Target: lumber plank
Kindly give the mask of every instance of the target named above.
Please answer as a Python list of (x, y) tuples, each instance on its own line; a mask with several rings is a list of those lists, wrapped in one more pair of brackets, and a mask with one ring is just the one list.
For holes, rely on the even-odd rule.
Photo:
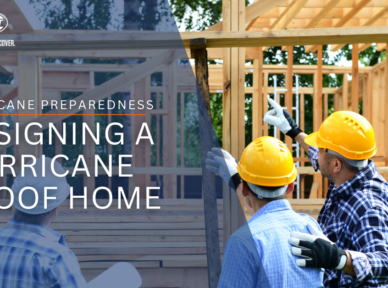
[[(177, 247), (182, 248), (201, 247), (206, 248), (206, 241), (200, 242), (162, 242), (156, 241), (158, 242), (71, 242), (67, 244), (70, 249), (77, 248), (150, 248), (154, 247), (169, 248)], [(220, 247), (222, 247), (222, 242), (220, 242)]]
[[(386, 125), (388, 117), (387, 115), (388, 113), (388, 81), (388, 61), (385, 61), (385, 103), (385, 122), (384, 120), (385, 125)], [(384, 134), (385, 146), (384, 145), (385, 151), (384, 150), (385, 157), (388, 157), (388, 144), (387, 146), (388, 140), (388, 129), (385, 128), (384, 130)], [(386, 167), (388, 164), (388, 160), (386, 160), (385, 163)], [(387, 52), (388, 50), (388, 42), (387, 44), (386, 49)], [(386, 176), (385, 179), (387, 179), (387, 174), (384, 176)]]
[(150, 235), (144, 236), (128, 236), (124, 235), (116, 236), (95, 235), (91, 236), (82, 235), (80, 236), (76, 235), (66, 236), (67, 243), (74, 242), (133, 242), (185, 242), (189, 241), (194, 242), (203, 242), (206, 240), (205, 236), (164, 236), (166, 235), (158, 236), (154, 236)]
[[(292, 118), (293, 116), (293, 89), (292, 91), (293, 85), (293, 46), (288, 46), (287, 49), (287, 63), (286, 84), (286, 88), (287, 90), (284, 96), (285, 96), (284, 102), (287, 110), (290, 114)], [(285, 143), (292, 155), (293, 149), (292, 145), (294, 140), (290, 137), (285, 137)], [(287, 195), (288, 200), (293, 198), (293, 193), (291, 193)], [(280, 130), (279, 133), (280, 135)]]
[[(388, 11), (388, 6), (384, 7), (377, 13), (371, 18), (366, 21), (362, 26), (364, 27), (373, 25), (378, 20), (384, 16)], [(345, 46), (344, 44), (340, 45), (335, 45), (331, 47), (331, 51), (335, 52)], [(362, 51), (368, 48), (371, 44), (367, 44), (369, 43), (365, 44), (360, 48), (360, 51)]]
[[(262, 0), (253, 3), (245, 8), (245, 23), (248, 23), (259, 17), (274, 8), (278, 5), (286, 1), (287, 0)], [(204, 31), (231, 31), (226, 29), (224, 23), (225, 19), (229, 19), (230, 7), (223, 4), (223, 20), (213, 25)], [(226, 2), (230, 3), (230, 1), (223, 1), (223, 3)]]
[[(265, 115), (268, 111), (268, 97), (267, 99), (268, 93), (268, 72), (264, 72), (264, 80), (263, 99), (263, 113), (264, 117)], [(264, 122), (264, 127), (263, 136), (268, 136), (268, 123)]]
[(316, 26), (320, 20), (322, 20), (337, 4), (341, 1), (339, 0), (331, 0), (330, 2), (326, 4), (316, 16), (307, 24), (305, 28), (312, 28)]
[[(372, 1), (370, 0), (361, 0), (343, 17), (333, 26), (337, 28), (342, 27), (351, 19), (363, 8), (370, 2)], [(306, 50), (310, 52), (316, 50), (316, 46), (315, 49), (313, 46), (313, 48)], [(348, 43), (352, 43), (354, 42), (350, 42)], [(341, 43), (344, 44), (346, 43)]]
[[(215, 181), (215, 175), (206, 169), (205, 163), (208, 151), (213, 147), (211, 114), (209, 88), (208, 65), (207, 53), (206, 49), (200, 46), (207, 43), (205, 39), (194, 39), (190, 41), (195, 60), (195, 74), (197, 82), (197, 101), (200, 130), (200, 142), (202, 171), (203, 175), (202, 180), (204, 207), (204, 217), (206, 234), (205, 238), (207, 250), (209, 278), (209, 287), (215, 288), (218, 282), (221, 271), (221, 265), (219, 247), (219, 235), (217, 203), (217, 199), (215, 191), (216, 186)], [(245, 60), (245, 50), (241, 57)], [(175, 106), (171, 107), (176, 111)], [(177, 165), (175, 159), (174, 165)], [(176, 134), (176, 130), (172, 133)]]
[[(106, 33), (81, 30), (64, 30), (59, 33), (48, 30), (38, 31), (28, 34), (4, 34), (2, 37), (6, 40), (14, 40), (16, 47), (11, 46), (3, 47), (2, 51), (19, 51), (26, 50), (30, 51), (43, 50), (49, 51), (60, 50), (89, 50), (102, 49), (106, 50), (129, 49), (177, 49), (182, 48), (182, 41), (184, 46), (189, 47), (189, 40), (195, 38), (207, 38), (207, 48), (232, 47), (285, 46), (360, 43), (367, 43), (369, 39), (373, 39), (378, 43), (385, 43), (388, 32), (388, 28), (384, 26), (371, 26), (369, 27), (350, 27), (312, 29), (278, 30), (256, 31), (235, 31), (231, 32), (225, 31), (181, 32), (180, 36), (176, 33), (171, 32), (135, 31), (118, 31)], [(162, 58), (162, 54), (156, 58)]]
[[(169, 255), (192, 254), (192, 255), (199, 254), (206, 254), (206, 247), (161, 247), (155, 246), (153, 247), (146, 247), (124, 248), (120, 247), (99, 249), (100, 248), (72, 248), (73, 253), (77, 256), (86, 256), (109, 255), (128, 255), (129, 258), (132, 255), (164, 255), (168, 254)], [(222, 249), (219, 250), (222, 252)]]
[(358, 109), (359, 89), (359, 67), (358, 63), (359, 59), (359, 55), (358, 44), (353, 44), (352, 53), (352, 78), (351, 99), (351, 110), (354, 112), (358, 113)]
[(343, 83), (342, 100), (342, 110), (349, 110), (348, 101), (348, 93), (349, 95), (348, 88), (348, 75), (346, 72), (343, 76)]
[[(69, 230), (63, 230), (59, 229), (58, 232), (65, 235), (70, 236), (205, 236), (205, 230), (201, 229), (197, 229), (185, 230), (181, 229), (173, 230), (120, 230), (116, 229), (116, 230), (112, 229), (98, 230), (75, 230), (77, 229)], [(223, 230), (221, 228), (218, 233), (223, 236)]]
[[(80, 268), (83, 269), (107, 269), (118, 263), (117, 261), (111, 261), (107, 262), (103, 261), (105, 262), (80, 262)], [(158, 261), (127, 261), (131, 264), (136, 268), (159, 268), (160, 266), (160, 262)]]

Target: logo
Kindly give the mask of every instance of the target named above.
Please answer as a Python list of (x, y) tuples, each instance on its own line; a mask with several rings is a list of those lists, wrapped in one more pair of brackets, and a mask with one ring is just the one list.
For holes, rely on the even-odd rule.
[(2, 14), (0, 14), (0, 32), (2, 32), (7, 28), (8, 24), (8, 19)]

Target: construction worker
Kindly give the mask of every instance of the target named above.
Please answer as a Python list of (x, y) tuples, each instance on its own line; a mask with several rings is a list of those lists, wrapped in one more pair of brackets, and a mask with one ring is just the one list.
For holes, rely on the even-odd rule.
[(297, 265), (303, 267), (312, 267), (325, 268), (324, 287), (388, 287), (388, 184), (377, 171), (374, 162), (370, 159), (376, 152), (376, 146), (373, 128), (367, 120), (359, 114), (348, 111), (342, 111), (331, 114), (321, 125), (319, 131), (308, 136), (296, 125), (288, 112), (284, 110), (273, 99), (268, 100), (274, 108), (265, 115), (264, 121), (275, 126), (286, 135), (296, 140), (308, 154), (309, 159), (315, 170), (320, 170), (322, 175), (330, 181), (325, 203), (318, 217), (318, 222), (323, 230), (323, 234), (312, 227), (309, 229), (311, 234), (292, 232), (290, 240), (291, 248), (294, 255), (302, 257), (297, 260)]
[[(30, 160), (31, 169), (27, 168), (23, 175), (19, 172), (12, 187), (12, 191), (14, 200), (13, 204), (15, 209), (13, 218), (8, 221), (5, 228), (0, 229), (0, 287), (9, 288), (39, 288), (43, 287), (70, 288), (80, 288), (84, 287), (95, 288), (109, 287), (108, 283), (116, 288), (127, 287), (141, 287), (141, 277), (134, 267), (128, 263), (118, 263), (100, 275), (88, 285), (83, 276), (76, 257), (66, 244), (65, 236), (49, 228), (50, 224), (58, 214), (58, 206), (70, 195), (70, 188), (65, 177), (59, 177), (54, 174), (51, 168), (52, 159), (47, 157), (39, 157), (35, 164)], [(64, 175), (65, 171), (59, 163), (55, 161), (53, 167), (56, 173)]]
[(250, 220), (228, 238), (224, 252), (222, 271), (218, 287), (223, 288), (228, 287), (243, 288), (254, 287), (323, 287), (323, 269), (304, 269), (296, 265), (296, 257), (290, 252), (288, 240), (291, 231), (308, 232), (308, 224), (320, 231), (319, 226), (315, 220), (308, 215), (295, 213), (286, 199), (286, 195), (292, 192), (297, 174), (291, 153), (281, 141), (272, 137), (261, 137), (249, 144), (244, 151), (239, 163), (226, 151), (216, 148), (209, 152), (206, 161), (207, 169), (218, 174), (231, 186), (236, 183), (239, 196), (244, 199), (244, 203), (253, 210), (254, 214)]
[[(58, 214), (58, 206), (69, 196), (70, 188), (65, 178), (55, 176), (51, 169), (51, 159), (47, 157), (43, 161), (42, 157), (37, 159), (33, 167), (35, 171), (31, 169), (26, 169), (24, 177), (19, 173), (15, 179), (12, 189), (15, 209), (14, 217), (9, 220), (5, 228), (0, 230), (0, 286), (8, 288), (31, 287), (88, 287), (82, 274), (76, 257), (67, 246), (65, 236), (49, 228), (50, 224)], [(45, 210), (44, 195), (44, 187), (57, 188), (48, 190), (47, 195), (55, 199), (47, 199)], [(61, 174), (65, 172), (59, 163), (55, 162), (54, 168), (56, 172)], [(22, 191), (26, 187), (34, 188), (37, 194), (30, 189)], [(36, 206), (30, 209), (34, 204), (38, 195), (38, 201)], [(19, 194), (22, 193), (21, 201), (19, 201)], [(44, 175), (42, 169), (46, 170)]]

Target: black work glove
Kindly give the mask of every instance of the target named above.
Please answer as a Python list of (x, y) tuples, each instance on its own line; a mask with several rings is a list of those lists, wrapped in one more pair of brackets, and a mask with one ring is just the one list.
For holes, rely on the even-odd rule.
[(288, 122), (291, 128), (286, 134), (288, 136), (292, 138), (293, 139), (298, 135), (303, 132), (299, 127), (294, 121), (289, 112), (284, 109), (283, 108), (283, 112), (284, 116)]
[(294, 231), (291, 233), (290, 244), (297, 247), (292, 247), (292, 253), (296, 256), (304, 257), (306, 259), (297, 259), (296, 264), (301, 267), (310, 267), (342, 270), (345, 266), (347, 261), (347, 256), (345, 251), (332, 242), (322, 233), (310, 224), (308, 224), (309, 231), (314, 235)]

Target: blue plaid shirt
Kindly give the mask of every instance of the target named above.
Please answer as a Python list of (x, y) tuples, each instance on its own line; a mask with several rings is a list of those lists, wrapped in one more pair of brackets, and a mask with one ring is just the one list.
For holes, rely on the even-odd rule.
[[(340, 248), (346, 250), (350, 253), (356, 276), (354, 277), (338, 270), (326, 270), (324, 281), (325, 287), (388, 287), (388, 184), (380, 174), (376, 171), (376, 167), (373, 161), (369, 159), (369, 164), (354, 177), (337, 188), (332, 182), (329, 187), (325, 203), (319, 215), (318, 220), (324, 234)], [(318, 149), (311, 146), (307, 154), (315, 170), (319, 169), (318, 160)]]
[(0, 287), (5, 288), (35, 288), (50, 287), (54, 288), (69, 287), (75, 287), (80, 288), (88, 286), (82, 274), (76, 257), (67, 246), (64, 236), (43, 225), (32, 225), (10, 219), (5, 228), (0, 229)]
[(290, 204), (287, 200), (277, 200), (269, 203), (264, 206), (246, 223), (229, 238), (225, 247), (222, 271), (218, 286), (220, 288), (267, 288), (287, 288), (305, 288), (323, 287), (323, 269), (307, 268), (298, 267), (296, 264), (297, 257), (292, 254), (288, 240), (292, 231), (299, 231), (304, 233), (308, 233), (307, 224), (310, 223), (320, 230), (319, 226), (315, 220), (309, 216), (304, 214), (298, 214), (293, 211)]

